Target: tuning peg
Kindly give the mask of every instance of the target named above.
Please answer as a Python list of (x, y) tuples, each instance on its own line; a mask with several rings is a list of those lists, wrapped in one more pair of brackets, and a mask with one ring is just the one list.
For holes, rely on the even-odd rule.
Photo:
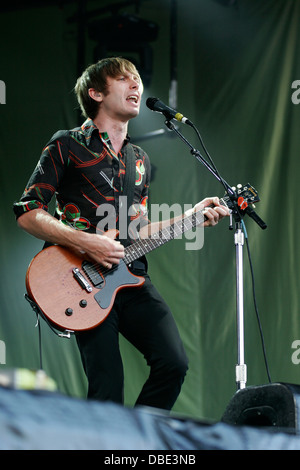
[(242, 184), (238, 184), (237, 187), (239, 189), (243, 188), (242, 187)]

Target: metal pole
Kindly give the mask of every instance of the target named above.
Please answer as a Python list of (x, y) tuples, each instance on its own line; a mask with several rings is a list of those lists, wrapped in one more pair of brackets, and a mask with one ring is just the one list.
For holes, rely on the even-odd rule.
[(244, 304), (243, 281), (243, 257), (244, 235), (240, 223), (237, 223), (237, 226), (235, 234), (236, 258), (236, 283), (237, 295), (236, 299), (237, 307), (237, 345), (238, 349), (237, 353), (236, 378), (237, 389), (242, 389), (246, 387), (247, 377), (247, 367), (245, 363), (244, 352)]

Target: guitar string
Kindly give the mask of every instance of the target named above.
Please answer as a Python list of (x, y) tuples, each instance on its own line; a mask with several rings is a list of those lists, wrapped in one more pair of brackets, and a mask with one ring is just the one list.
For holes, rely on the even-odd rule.
[[(159, 237), (157, 238), (150, 238), (139, 240), (136, 243), (125, 248), (125, 254), (124, 261), (126, 265), (129, 264), (143, 255), (151, 251), (159, 246), (163, 239), (163, 244), (172, 239), (183, 232), (193, 228), (203, 222), (203, 215), (201, 210), (199, 213), (195, 213), (188, 217), (182, 219), (169, 226), (162, 229), (154, 234), (153, 237)], [(100, 263), (95, 263), (87, 261), (89, 264), (86, 271), (83, 269), (94, 285), (93, 279), (95, 282), (95, 276), (101, 275), (104, 276), (109, 272), (113, 272), (118, 269), (118, 265), (114, 265), (110, 268), (103, 267)], [(87, 273), (88, 269), (94, 270), (94, 273)], [(164, 237), (165, 233), (170, 236)], [(149, 250), (147, 245), (151, 245)], [(199, 215), (201, 216), (201, 220), (199, 220)], [(186, 226), (189, 222), (190, 226)], [(136, 251), (138, 251), (138, 255), (136, 255)], [(184, 231), (182, 228), (184, 225)]]
[[(176, 238), (176, 236), (200, 224), (203, 220), (203, 211), (197, 212), (188, 217), (182, 219), (169, 226), (162, 229), (154, 234), (153, 237), (158, 236), (158, 238), (149, 238), (142, 240), (138, 240), (136, 243), (125, 248), (125, 254), (124, 261), (126, 265), (129, 264), (143, 255), (158, 247), (163, 238), (164, 240), (163, 244), (172, 239)], [(108, 272), (113, 272), (118, 269), (118, 265), (114, 265), (110, 268), (103, 267), (100, 263), (93, 263), (88, 261), (89, 265), (89, 269), (96, 271), (92, 274), (85, 272), (92, 282), (96, 275), (105, 276)], [(227, 207), (227, 205), (223, 198), (219, 200), (221, 204)], [(166, 233), (172, 236), (164, 238), (164, 234)], [(141, 250), (136, 257), (135, 251), (139, 250), (140, 248)], [(151, 245), (150, 250), (146, 249), (149, 244)], [(185, 226), (187, 223), (191, 223), (190, 227)], [(182, 230), (182, 225), (184, 226), (185, 230)], [(199, 215), (201, 216), (201, 220), (199, 220)], [(178, 233), (176, 233), (176, 229), (178, 229)], [(211, 205), (207, 207), (214, 207)], [(173, 234), (171, 233), (173, 229)]]
[[(176, 236), (186, 231), (199, 225), (203, 220), (203, 211), (194, 213), (188, 217), (184, 217), (178, 221), (173, 223), (171, 226), (165, 227), (153, 235), (154, 239), (150, 237), (146, 239), (139, 240), (135, 243), (125, 248), (125, 254), (124, 261), (126, 265), (156, 248), (161, 244), (163, 239), (163, 244), (172, 239), (176, 238)], [(85, 273), (94, 285), (97, 285), (96, 276), (104, 277), (107, 273), (112, 273), (118, 269), (119, 265), (114, 265), (110, 268), (103, 267), (100, 263), (95, 263), (87, 261), (88, 265), (86, 270), (82, 267)], [(220, 202), (221, 205), (228, 206), (223, 197)], [(212, 204), (207, 207), (213, 207), (213, 204)], [(166, 233), (167, 237), (163, 238)], [(199, 216), (201, 216), (201, 220), (199, 220)], [(190, 223), (190, 227), (186, 225)], [(87, 272), (91, 270), (94, 272)]]

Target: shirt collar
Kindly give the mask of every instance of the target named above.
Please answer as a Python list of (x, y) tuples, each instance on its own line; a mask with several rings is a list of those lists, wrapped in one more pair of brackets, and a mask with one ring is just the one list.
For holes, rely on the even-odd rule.
[[(86, 141), (87, 147), (90, 144), (92, 135), (95, 131), (106, 144), (108, 144), (109, 140), (109, 136), (107, 132), (105, 131), (100, 133), (98, 128), (92, 120), (92, 119), (88, 118), (82, 125), (80, 129), (80, 131), (84, 136)], [(125, 145), (130, 141), (130, 137), (128, 133), (125, 138), (124, 145)]]
[(86, 141), (86, 145), (89, 146), (93, 132), (95, 131), (99, 132), (97, 127), (91, 119), (87, 119), (82, 125), (80, 129), (80, 131), (84, 136)]

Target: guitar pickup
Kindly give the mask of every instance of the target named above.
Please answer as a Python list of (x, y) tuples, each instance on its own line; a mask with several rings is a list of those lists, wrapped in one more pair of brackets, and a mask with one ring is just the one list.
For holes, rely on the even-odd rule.
[(105, 281), (99, 265), (97, 264), (92, 263), (86, 260), (82, 262), (82, 269), (85, 274), (90, 281), (91, 281), (93, 286), (97, 288), (102, 288)]
[(76, 280), (81, 286), (83, 288), (88, 292), (90, 292), (92, 291), (92, 287), (81, 273), (78, 268), (73, 268), (72, 272), (73, 272), (74, 277)]

